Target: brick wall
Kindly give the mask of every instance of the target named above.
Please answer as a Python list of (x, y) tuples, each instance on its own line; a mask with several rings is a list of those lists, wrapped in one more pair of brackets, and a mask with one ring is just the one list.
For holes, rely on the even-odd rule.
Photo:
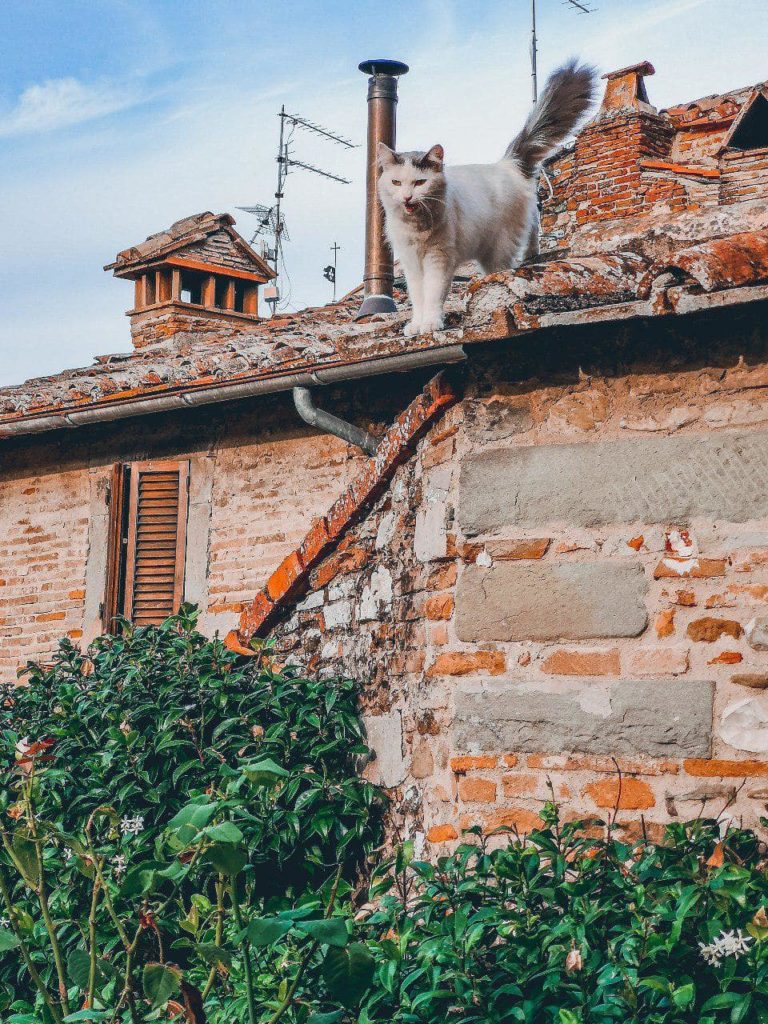
[[(620, 798), (619, 822), (627, 834), (658, 834), (670, 817), (722, 812), (756, 823), (768, 798), (768, 495), (762, 483), (768, 468), (768, 362), (757, 319), (742, 324), (719, 320), (728, 351), (712, 352), (712, 320), (689, 320), (676, 338), (657, 325), (652, 344), (645, 325), (606, 328), (596, 349), (593, 329), (566, 356), (564, 336), (519, 352), (512, 372), (508, 352), (493, 353), (470, 374), (465, 398), (438, 422), (372, 512), (316, 570), (309, 593), (277, 630), (282, 654), (328, 674), (342, 670), (365, 681), (365, 718), (379, 756), (367, 771), (392, 789), (407, 826), (431, 843), (452, 841), (466, 825), (531, 827), (551, 785), (569, 814), (605, 812)], [(527, 356), (541, 369), (551, 353), (560, 364), (557, 372), (525, 376)]]
[[(195, 489), (196, 461), (204, 457), (213, 480), (210, 518), (203, 522), (203, 585), (196, 588), (203, 612), (201, 623), (206, 632), (227, 631), (236, 623), (244, 601), (250, 599), (278, 562), (302, 538), (312, 517), (325, 511), (352, 477), (360, 457), (337, 438), (319, 437), (301, 425), (289, 399), (271, 402), (269, 398), (220, 409), (206, 409), (176, 416), (147, 417), (128, 428), (116, 425), (59, 436), (6, 447), (6, 459), (0, 474), (0, 681), (14, 681), (17, 668), (32, 658), (47, 658), (65, 633), (74, 639), (93, 634), (98, 621), (88, 621), (86, 606), (93, 612), (103, 597), (105, 566), (104, 537), (88, 558), (94, 522), (105, 522), (107, 483), (112, 462), (151, 458), (192, 458), (192, 485)], [(188, 568), (201, 560), (197, 551), (188, 553)]]
[(15, 681), (17, 667), (31, 658), (44, 657), (64, 634), (76, 641), (82, 635), (89, 520), (90, 486), (88, 469), (81, 468), (57, 474), (31, 472), (27, 475), (13, 475), (0, 480), (0, 681)]

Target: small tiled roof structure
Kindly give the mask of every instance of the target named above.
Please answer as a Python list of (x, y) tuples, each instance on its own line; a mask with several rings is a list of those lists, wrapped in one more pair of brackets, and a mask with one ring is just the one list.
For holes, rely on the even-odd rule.
[(165, 230), (151, 235), (143, 242), (119, 252), (115, 260), (105, 266), (104, 270), (114, 270), (115, 276), (132, 277), (141, 269), (157, 262), (182, 253), (189, 259), (196, 259), (200, 262), (234, 269), (257, 271), (266, 281), (275, 278), (275, 272), (266, 262), (242, 237), (234, 228), (234, 218), (228, 213), (216, 214), (207, 211), (178, 220)]
[[(109, 407), (117, 417), (216, 400), (229, 387), (263, 382), (263, 390), (284, 390), (297, 383), (297, 374), (320, 381), (324, 373), (351, 365), (387, 368), (386, 360), (404, 353), (460, 350), (478, 342), (507, 339), (544, 328), (650, 316), (670, 316), (768, 298), (768, 149), (734, 151), (725, 145), (731, 125), (763, 85), (705, 98), (658, 112), (649, 104), (643, 78), (654, 70), (646, 62), (607, 76), (608, 88), (601, 109), (575, 140), (548, 164), (548, 180), (542, 182), (542, 256), (512, 271), (475, 278), (453, 290), (445, 330), (436, 336), (403, 337), (407, 296), (397, 292), (398, 313), (354, 322), (360, 296), (353, 294), (335, 304), (284, 315), (234, 330), (224, 324), (179, 331), (169, 338), (150, 339), (128, 354), (98, 357), (94, 365), (0, 389), (0, 437), (78, 424), (89, 411)], [(121, 274), (220, 231), (234, 235), (231, 217), (206, 213), (184, 220), (119, 255), (110, 268)]]

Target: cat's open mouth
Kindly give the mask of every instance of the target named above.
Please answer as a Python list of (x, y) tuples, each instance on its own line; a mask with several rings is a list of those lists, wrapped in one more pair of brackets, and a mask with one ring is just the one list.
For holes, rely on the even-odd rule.
[(405, 210), (409, 215), (415, 212), (417, 204), (412, 202), (404, 201), (404, 206)]

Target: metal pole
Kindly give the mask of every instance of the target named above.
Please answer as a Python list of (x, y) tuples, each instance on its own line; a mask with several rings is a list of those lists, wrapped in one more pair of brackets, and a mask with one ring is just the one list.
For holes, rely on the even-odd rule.
[(275, 282), (277, 282), (278, 267), (280, 252), (280, 243), (282, 230), (281, 213), (281, 200), (283, 196), (283, 186), (288, 167), (284, 141), (285, 109), (283, 104), (280, 114), (280, 134), (279, 145), (277, 190), (275, 194), (276, 202), (275, 241), (274, 267), (276, 275)]
[(408, 66), (400, 62), (384, 59), (361, 62), (359, 69), (369, 75), (368, 88), (367, 172), (366, 181), (366, 226), (364, 292), (365, 298), (356, 318), (379, 312), (395, 312), (396, 306), (393, 298), (394, 260), (384, 234), (384, 213), (377, 195), (378, 169), (377, 143), (382, 142), (393, 149), (396, 143), (397, 78), (408, 72)]
[(333, 281), (333, 301), (336, 302), (336, 291), (337, 269), (337, 253), (340, 248), (337, 243), (335, 243), (331, 248), (334, 254), (334, 261), (333, 266), (334, 270)]
[(537, 46), (536, 23), (536, 0), (531, 0), (531, 61), (532, 93), (532, 99), (534, 106), (537, 101)]

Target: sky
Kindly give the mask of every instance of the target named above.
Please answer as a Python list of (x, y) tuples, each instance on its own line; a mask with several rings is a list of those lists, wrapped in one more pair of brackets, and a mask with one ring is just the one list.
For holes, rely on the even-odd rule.
[[(185, 216), (206, 210), (234, 213), (240, 232), (250, 240), (256, 221), (237, 206), (273, 202), (280, 105), (362, 144), (365, 136), (366, 83), (356, 64), (369, 57), (405, 60), (412, 70), (400, 83), (397, 144), (410, 150), (443, 143), (448, 163), (497, 159), (524, 119), (530, 101), (529, 0), (301, 0), (0, 0), (0, 386), (90, 363), (95, 355), (131, 349), (126, 312), (132, 301), (132, 285), (102, 271), (116, 253)], [(537, 0), (540, 79), (573, 53), (607, 71), (650, 59), (657, 74), (646, 83), (651, 100), (658, 108), (768, 79), (768, 0), (590, 0), (594, 13), (578, 14), (560, 0)], [(322, 272), (338, 242), (338, 294), (357, 286), (362, 276), (364, 219), (364, 148), (346, 149), (298, 132), (293, 155), (353, 180), (346, 186), (294, 169), (286, 182), (284, 208), (289, 236), (281, 290), (287, 309), (330, 301), (331, 289)]]

